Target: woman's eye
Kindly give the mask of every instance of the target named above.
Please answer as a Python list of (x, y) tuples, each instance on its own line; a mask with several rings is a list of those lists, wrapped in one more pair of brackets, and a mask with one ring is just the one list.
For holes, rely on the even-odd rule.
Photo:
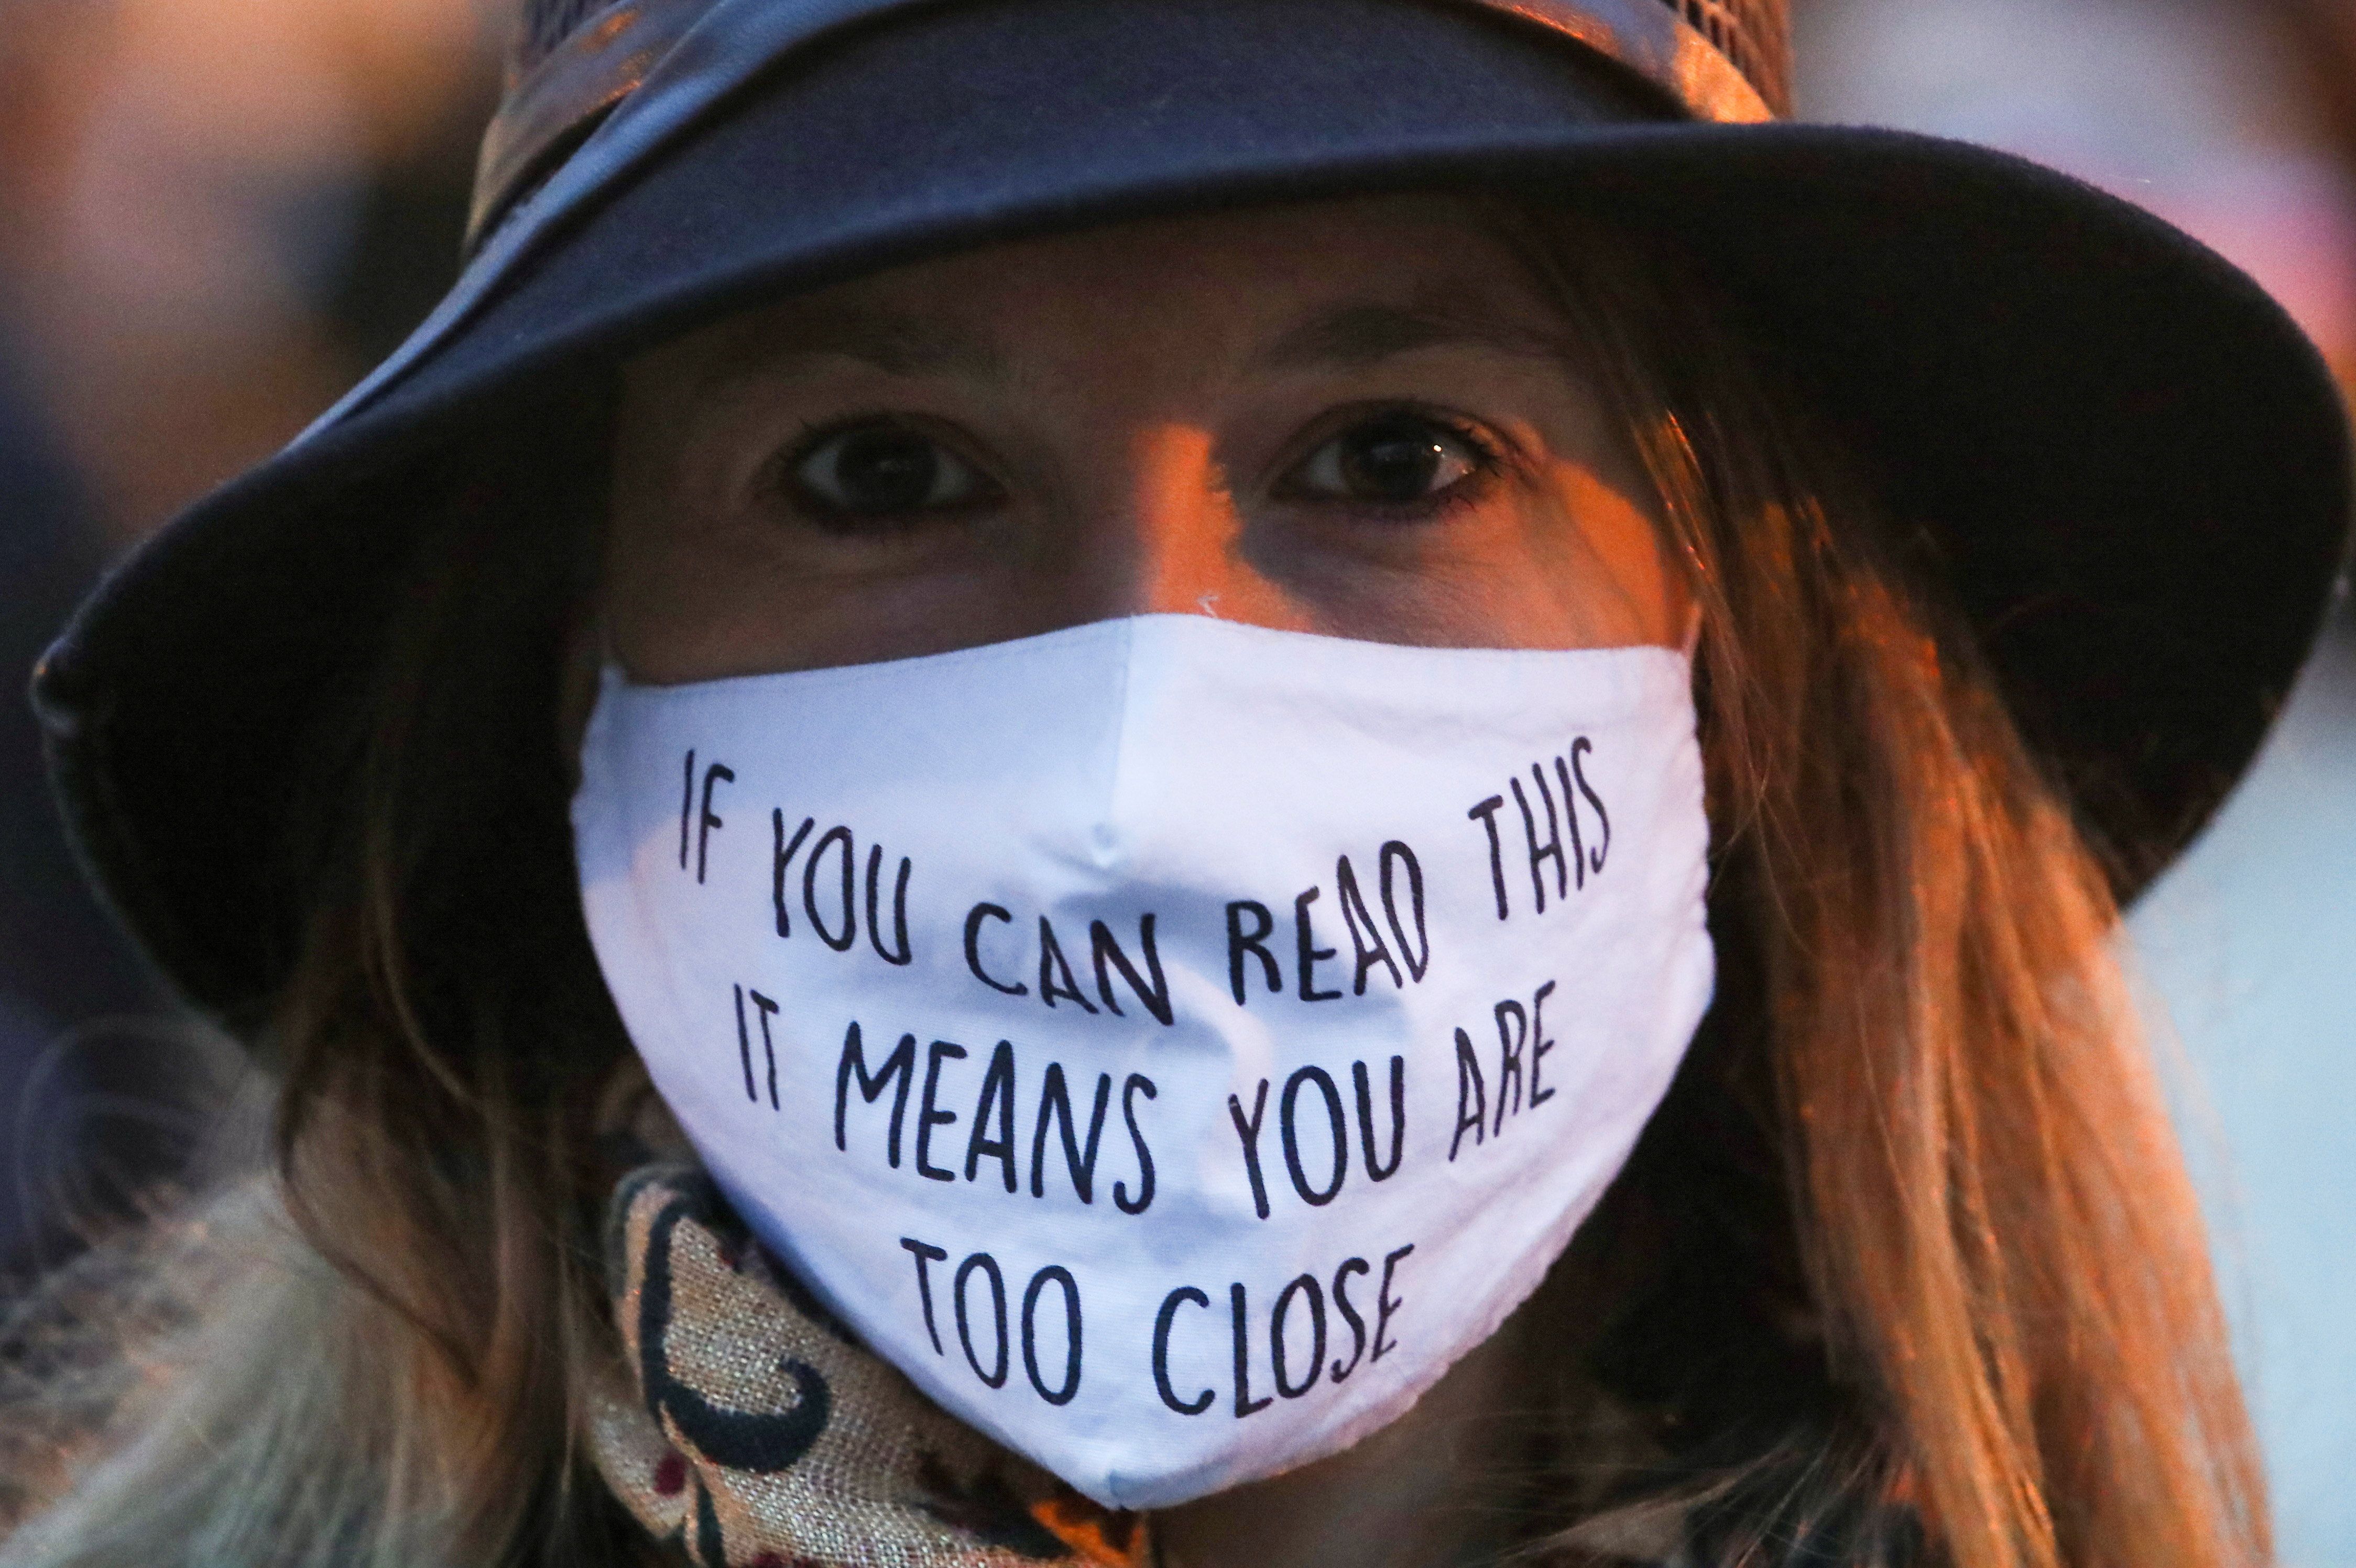
[(875, 422), (822, 435), (791, 460), (786, 475), (796, 499), (818, 516), (852, 521), (890, 520), (926, 511), (957, 509), (990, 498), (994, 488), (974, 467), (923, 432), (895, 423)]
[(1351, 426), (1311, 453), (1285, 479), (1283, 489), (1291, 495), (1311, 499), (1349, 501), (1392, 507), (1410, 507), (1440, 499), (1491, 466), (1492, 456), (1467, 435), (1430, 417), (1402, 411), (1381, 414)]

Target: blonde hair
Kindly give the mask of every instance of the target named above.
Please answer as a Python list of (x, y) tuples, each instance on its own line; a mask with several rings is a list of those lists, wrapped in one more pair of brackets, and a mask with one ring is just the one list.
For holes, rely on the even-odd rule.
[(2105, 870), (2027, 750), (1969, 634), (1940, 602), (1901, 535), (1720, 324), (1675, 259), (1571, 222), (1536, 247), (1539, 265), (1571, 265), (1560, 286), (1644, 449), (1709, 628), (1699, 659), (1718, 863), (1712, 927), (1743, 949), (1717, 1024), (1757, 1028), (1795, 1240), (1831, 1376), (1880, 1434), (1870, 1465), (1957, 1568), (2177, 1564), (2225, 1568), (2272, 1561), (2263, 1479), (2227, 1348), (2198, 1210), (2117, 962), (2118, 915)]
[[(1824, 1520), (1869, 1500), (1954, 1568), (2246, 1568), (2270, 1560), (2262, 1485), (2220, 1325), (2195, 1208), (2120, 986), (2109, 886), (1958, 628), (1894, 534), (1670, 260), (1577, 219), (1514, 217), (1645, 453), (1703, 610), (1699, 673), (1714, 828), (1721, 997), (1670, 1101), (1562, 1273), (1608, 1294), (1583, 1370), (1679, 1441), (1653, 1486), (1711, 1525), (1709, 1563), (1770, 1563)], [(544, 431), (509, 442), (415, 556), (370, 690), (321, 741), (309, 811), (288, 838), (289, 876), (308, 894), (306, 942), (265, 1039), (284, 1071), (276, 1180), (220, 1200), (200, 1223), (230, 1226), (262, 1256), (209, 1286), (149, 1362), (177, 1376), (115, 1376), (128, 1437), (0, 1552), (9, 1568), (609, 1563), (650, 1552), (575, 1452), (585, 1368), (614, 1353), (597, 1283), (594, 1091), (626, 1051), (578, 921), (554, 722), (565, 618), (579, 595), (577, 519), (600, 498)], [(1590, 1555), (1566, 1483), (1531, 1553), (1569, 1563)], [(70, 1378), (37, 1378), (0, 1412), (64, 1409)], [(1868, 1530), (1849, 1549), (1860, 1563), (1904, 1543)], [(1625, 1492), (1593, 1504), (1625, 1520), (1644, 1509)]]

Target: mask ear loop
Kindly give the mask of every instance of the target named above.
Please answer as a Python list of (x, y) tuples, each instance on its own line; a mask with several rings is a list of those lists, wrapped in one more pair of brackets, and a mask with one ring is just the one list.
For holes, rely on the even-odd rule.
[(631, 682), (615, 648), (609, 621), (599, 606), (591, 609), (592, 624), (583, 629), (567, 652), (567, 666), (559, 699), (562, 757), (568, 776), (568, 790), (577, 790), (581, 786), (583, 753), (599, 715), (616, 692)]
[(621, 657), (616, 641), (612, 619), (607, 613), (602, 596), (593, 610), (593, 621), (588, 639), (597, 672), (596, 682), (600, 692), (636, 684), (635, 680)]
[(1680, 650), (1689, 665), (1697, 654), (1703, 628), (1703, 608), (1697, 599), (1689, 606), (1687, 627)]

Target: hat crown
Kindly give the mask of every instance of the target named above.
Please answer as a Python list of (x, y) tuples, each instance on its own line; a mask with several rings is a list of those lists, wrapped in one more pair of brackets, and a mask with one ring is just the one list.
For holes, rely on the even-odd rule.
[[(616, 109), (661, 71), (661, 62), (708, 21), (743, 27), (784, 24), (787, 32), (815, 35), (848, 22), (871, 22), (913, 5), (913, 0), (523, 0), (503, 103), (485, 134), (468, 233), (470, 252)], [(1790, 0), (1454, 0), (1459, 10), (1494, 16), (1590, 52), (1636, 78), (1689, 119), (1707, 122), (1752, 122), (1788, 113), (1791, 70)]]
[[(1534, 7), (1559, 23), (1554, 13), (1590, 13), (1599, 27), (1610, 29), (1622, 19), (1616, 14), (1628, 6), (1665, 9), (1677, 26), (1725, 60), (1776, 114), (1789, 113), (1793, 59), (1789, 0), (1638, 0), (1582, 4), (1573, 1)], [(525, 0), (510, 59), (510, 82), (520, 83), (534, 73), (573, 37), (605, 14), (631, 6), (637, 0)], [(1687, 101), (1684, 106), (1697, 118), (1717, 118), (1705, 104)], [(1494, 8), (1512, 10), (1526, 8), (1488, 0)]]

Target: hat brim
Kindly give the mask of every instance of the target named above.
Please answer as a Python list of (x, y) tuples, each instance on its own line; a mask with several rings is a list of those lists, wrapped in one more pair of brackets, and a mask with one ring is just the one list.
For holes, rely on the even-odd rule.
[(2131, 898), (2199, 830), (2253, 757), (2309, 648), (2342, 562), (2351, 499), (2347, 417), (2322, 360), (2270, 297), (2216, 254), (2128, 204), (2023, 160), (1955, 143), (1860, 128), (1673, 123), (1592, 61), (1449, 7), (1349, 0), (1355, 21), (1337, 37), (1330, 4), (1055, 2), (931, 8), (803, 53), (604, 185), (457, 323), (326, 427), (194, 508), (115, 572), (51, 653), (37, 683), (62, 798), (89, 861), (129, 925), (194, 1000), (234, 1015), (276, 988), (293, 944), (286, 892), (267, 873), (310, 714), (349, 695), (387, 614), (386, 588), (421, 520), (399, 506), (353, 507), (354, 490), (452, 466), (518, 402), (727, 310), (958, 248), (1129, 218), (1386, 188), (1505, 188), (1665, 236), (1731, 305), (1737, 328), (1869, 468), (1889, 510), (1940, 559), (2020, 725)]

